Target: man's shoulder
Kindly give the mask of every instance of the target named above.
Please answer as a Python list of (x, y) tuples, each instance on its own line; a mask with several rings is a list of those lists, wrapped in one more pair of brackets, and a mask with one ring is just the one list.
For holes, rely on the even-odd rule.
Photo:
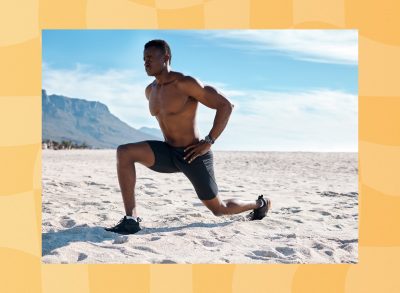
[(182, 75), (177, 78), (177, 84), (181, 86), (192, 86), (196, 84), (201, 84), (201, 82), (196, 78), (192, 76), (188, 75), (180, 74)]
[(153, 80), (150, 84), (146, 86), (145, 91), (146, 98), (148, 99), (152, 88), (156, 81), (157, 80)]

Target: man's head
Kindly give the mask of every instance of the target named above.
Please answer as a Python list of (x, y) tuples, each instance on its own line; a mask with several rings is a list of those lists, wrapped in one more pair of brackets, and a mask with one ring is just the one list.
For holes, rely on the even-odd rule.
[(168, 68), (168, 65), (171, 64), (171, 57), (172, 57), (170, 48), (167, 42), (163, 40), (158, 39), (152, 40), (146, 43), (144, 47), (144, 57), (143, 55), (144, 60), (145, 70), (149, 76), (153, 76), (159, 74), (164, 68)]

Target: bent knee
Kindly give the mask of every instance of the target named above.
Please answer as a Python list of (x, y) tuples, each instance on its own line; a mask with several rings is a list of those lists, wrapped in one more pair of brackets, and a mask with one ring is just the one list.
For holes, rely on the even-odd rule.
[(213, 215), (218, 217), (224, 215), (223, 211), (223, 207), (219, 207), (221, 208), (211, 210), (211, 211), (213, 214)]
[(213, 215), (217, 217), (219, 217), (223, 215), (224, 214), (218, 211), (212, 211)]
[(122, 144), (117, 147), (116, 155), (118, 164), (126, 163), (130, 163), (135, 162), (135, 156), (136, 158), (135, 151), (130, 144)]
[(121, 145), (120, 144), (117, 148), (116, 155), (117, 153), (117, 157), (119, 160), (122, 159), (125, 155), (126, 157), (127, 149), (127, 145), (125, 144)]

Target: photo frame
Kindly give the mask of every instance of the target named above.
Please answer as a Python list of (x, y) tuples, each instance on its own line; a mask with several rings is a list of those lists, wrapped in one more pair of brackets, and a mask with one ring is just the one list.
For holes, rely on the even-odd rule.
[[(207, 1), (111, 0), (54, 1), (44, 0), (19, 3), (7, 2), (0, 11), (1, 34), (0, 43), (0, 128), (2, 134), (0, 140), (0, 229), (1, 286), (8, 292), (111, 292), (116, 291), (159, 292), (248, 292), (253, 290), (277, 292), (395, 292), (399, 290), (397, 279), (397, 266), (400, 261), (400, 236), (397, 225), (400, 208), (398, 175), (400, 163), (400, 138), (398, 69), (400, 64), (399, 49), (400, 41), (397, 29), (400, 25), (396, 12), (400, 10), (400, 3), (393, 1), (376, 2), (354, 1), (327, 1), (321, 9), (316, 9), (317, 1), (237, 1), (233, 3), (223, 0)], [(41, 265), (41, 85), (41, 29), (91, 28), (124, 29), (156, 28), (165, 29), (243, 28), (284, 29), (359, 29), (359, 264), (339, 265), (91, 265)]]

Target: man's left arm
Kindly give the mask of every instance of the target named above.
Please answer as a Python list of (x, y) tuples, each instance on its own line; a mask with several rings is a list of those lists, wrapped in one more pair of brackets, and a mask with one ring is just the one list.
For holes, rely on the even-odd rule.
[[(216, 110), (213, 126), (209, 133), (209, 134), (214, 141), (221, 135), (226, 126), (234, 106), (230, 101), (214, 88), (210, 86), (205, 86), (197, 80), (191, 77), (185, 77), (180, 83), (180, 89), (186, 94), (196, 99), (201, 103), (208, 107)], [(185, 156), (189, 161), (189, 163), (199, 156), (207, 152), (211, 148), (211, 144), (207, 143), (204, 140), (199, 143), (188, 147), (185, 151), (191, 151)]]

